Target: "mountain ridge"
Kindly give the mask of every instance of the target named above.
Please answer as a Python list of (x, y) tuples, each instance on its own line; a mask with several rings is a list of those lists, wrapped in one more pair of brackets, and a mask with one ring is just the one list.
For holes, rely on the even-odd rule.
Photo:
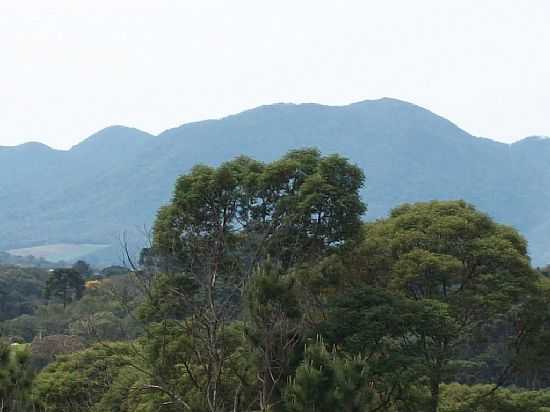
[(383, 217), (391, 208), (408, 201), (464, 198), (503, 223), (511, 224), (521, 230), (531, 242), (531, 250), (537, 264), (550, 262), (550, 236), (542, 229), (550, 224), (550, 214), (543, 206), (550, 198), (546, 189), (550, 183), (550, 139), (528, 137), (509, 144), (471, 135), (449, 120), (415, 104), (389, 98), (366, 100), (341, 106), (328, 106), (311, 103), (296, 104), (282, 103), (261, 106), (221, 118), (183, 124), (155, 135), (125, 126), (113, 126), (103, 129), (66, 151), (30, 151), (32, 155), (12, 156), (13, 151), (0, 150), (0, 176), (11, 177), (0, 182), (0, 250), (39, 245), (45, 243), (112, 243), (124, 230), (141, 237), (136, 227), (151, 224), (158, 208), (169, 200), (175, 179), (196, 163), (216, 165), (242, 153), (264, 161), (271, 161), (293, 148), (316, 146), (324, 153), (341, 153), (364, 169), (367, 177), (367, 186), (362, 195), (369, 206), (366, 219)]
[(217, 118), (210, 118), (187, 122), (167, 129), (157, 134), (150, 133), (136, 127), (120, 124), (114, 124), (100, 129), (81, 141), (75, 144), (68, 149), (58, 149), (50, 146), (42, 142), (33, 140), (15, 145), (3, 146), (0, 145), (0, 149), (12, 149), (29, 145), (40, 145), (54, 151), (65, 152), (73, 150), (84, 143), (91, 138), (105, 131), (117, 129), (124, 129), (136, 131), (154, 138), (176, 129), (183, 127), (190, 126), (219, 121), (266, 108), (285, 106), (293, 107), (304, 106), (312, 106), (326, 108), (348, 108), (358, 106), (369, 103), (384, 102), (388, 102), (406, 105), (419, 109), (435, 116), (447, 122), (453, 126), (461, 130), (470, 137), (486, 140), (505, 145), (512, 145), (527, 140), (537, 140), (550, 141), (550, 136), (540, 135), (532, 135), (519, 138), (512, 142), (502, 142), (495, 138), (472, 135), (465, 131), (462, 127), (440, 115), (426, 108), (404, 100), (388, 97), (384, 97), (377, 99), (367, 99), (341, 105), (328, 105), (317, 103), (303, 103), (279, 102), (262, 105)]

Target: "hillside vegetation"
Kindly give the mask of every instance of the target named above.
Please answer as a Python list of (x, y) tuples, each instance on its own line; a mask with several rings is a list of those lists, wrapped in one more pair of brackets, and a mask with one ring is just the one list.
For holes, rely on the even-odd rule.
[(176, 180), (171, 200), (157, 210), (150, 244), (130, 268), (112, 267), (98, 275), (84, 262), (53, 270), (0, 267), (0, 288), (3, 304), (0, 325), (0, 404), (3, 412), (183, 412), (548, 412), (550, 405), (550, 357), (546, 346), (550, 335), (550, 281), (547, 271), (532, 268), (526, 241), (514, 228), (497, 222), (464, 200), (406, 203), (393, 208), (388, 217), (364, 224), (362, 219), (367, 209), (361, 195), (369, 186), (361, 169), (341, 155), (322, 155), (317, 149), (299, 149), (267, 163), (242, 155), (215, 167), (199, 164)]

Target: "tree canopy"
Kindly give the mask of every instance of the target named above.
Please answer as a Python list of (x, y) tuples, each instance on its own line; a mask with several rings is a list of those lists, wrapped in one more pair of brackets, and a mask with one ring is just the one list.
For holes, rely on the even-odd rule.
[(85, 287), (85, 282), (82, 274), (75, 269), (60, 268), (50, 271), (50, 274), (46, 283), (45, 295), (47, 299), (58, 298), (64, 306), (73, 300), (77, 300), (82, 297)]

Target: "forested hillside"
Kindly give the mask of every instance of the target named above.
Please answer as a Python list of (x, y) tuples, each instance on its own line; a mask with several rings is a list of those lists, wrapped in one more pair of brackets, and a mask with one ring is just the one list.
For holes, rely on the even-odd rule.
[(362, 170), (341, 155), (324, 155), (315, 149), (294, 150), (269, 163), (241, 156), (215, 166), (197, 165), (176, 180), (171, 200), (157, 210), (150, 245), (129, 268), (113, 267), (96, 274), (85, 262), (52, 270), (0, 266), (0, 405), (3, 412), (181, 412), (475, 412), (547, 412), (550, 407), (550, 357), (546, 346), (550, 335), (550, 281), (548, 271), (532, 268), (525, 239), (512, 227), (501, 224), (463, 200), (408, 203), (393, 208), (388, 217), (369, 223), (361, 222), (368, 208), (360, 193), (370, 188)]
[(550, 262), (550, 191), (550, 140), (532, 137), (511, 145), (473, 137), (450, 122), (415, 105), (390, 98), (336, 107), (307, 104), (279, 104), (261, 107), (222, 119), (187, 124), (154, 136), (137, 130), (118, 126), (105, 129), (68, 151), (57, 151), (39, 144), (28, 144), (12, 148), (0, 148), (0, 247), (6, 249), (56, 243), (113, 244), (110, 253), (105, 249), (101, 252), (109, 262), (120, 258), (118, 239), (123, 231), (130, 232), (130, 239), (143, 240), (142, 227), (152, 225), (158, 205), (169, 201), (174, 179), (197, 162), (214, 165), (240, 154), (249, 155), (264, 161), (274, 160), (290, 149), (308, 146), (317, 147), (324, 153), (342, 153), (366, 171), (368, 178), (369, 211), (364, 217), (369, 220), (384, 216), (394, 207), (404, 202), (437, 199), (464, 199), (490, 215), (497, 221), (513, 225), (530, 240), (530, 251), (537, 264)]

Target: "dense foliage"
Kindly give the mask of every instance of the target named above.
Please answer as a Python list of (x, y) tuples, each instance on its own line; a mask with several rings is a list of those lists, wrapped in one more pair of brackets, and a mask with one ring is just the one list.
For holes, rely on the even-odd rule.
[(9, 319), (26, 314), (31, 314), (34, 310), (36, 306), (43, 302), (45, 285), (48, 277), (48, 273), (45, 269), (31, 268), (23, 268), (15, 266), (0, 266), (0, 321)]
[(56, 263), (50, 262), (43, 258), (37, 258), (33, 256), (18, 256), (10, 254), (6, 252), (0, 251), (0, 265), (5, 266), (33, 267), (38, 268), (50, 269), (61, 266), (66, 266), (65, 262), (58, 262)]
[(525, 240), (511, 227), (501, 225), (463, 201), (406, 204), (393, 210), (388, 218), (365, 224), (361, 220), (366, 208), (359, 195), (365, 179), (361, 170), (341, 156), (324, 156), (312, 149), (296, 150), (269, 164), (242, 156), (217, 167), (197, 166), (177, 180), (172, 201), (158, 211), (151, 247), (144, 250), (129, 272), (117, 266), (84, 283), (90, 269), (83, 265), (47, 273), (39, 289), (51, 300), (38, 299), (30, 311), (7, 315), (1, 329), (7, 338), (30, 343), (11, 346), (7, 340), (0, 345), (0, 361), (7, 372), (0, 376), (0, 393), (7, 411), (232, 412), (376, 412), (490, 412), (513, 411), (544, 412), (550, 410), (550, 359), (545, 346), (550, 336), (550, 280), (543, 271), (531, 268)]
[(31, 404), (27, 395), (31, 385), (32, 378), (32, 374), (27, 366), (30, 354), (27, 345), (11, 344), (0, 338), (0, 410), (5, 411), (10, 411), (31, 410)]

